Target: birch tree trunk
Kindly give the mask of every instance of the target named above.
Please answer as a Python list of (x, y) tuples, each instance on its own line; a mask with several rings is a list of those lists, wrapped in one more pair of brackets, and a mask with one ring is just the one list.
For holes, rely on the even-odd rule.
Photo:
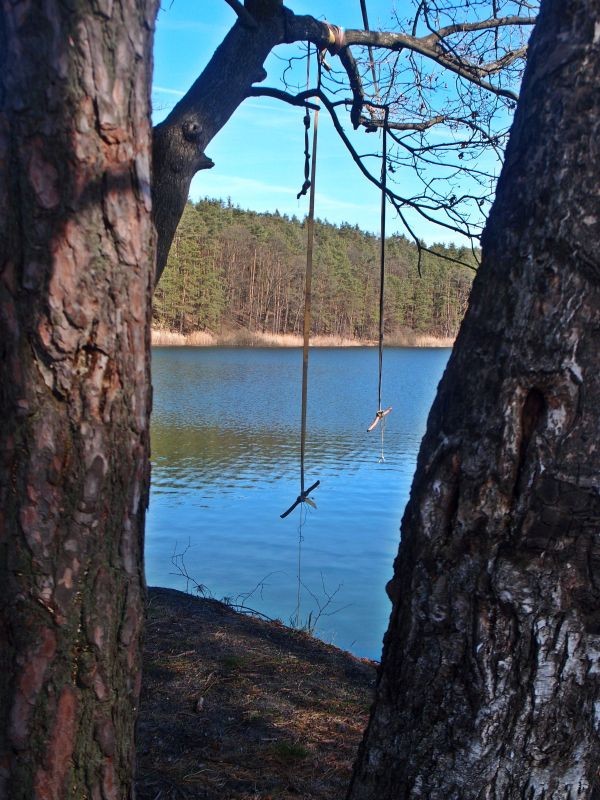
[(0, 797), (15, 800), (74, 798), (113, 800), (132, 797), (133, 727), (140, 684), (140, 629), (143, 613), (143, 525), (148, 493), (149, 345), (149, 316), (154, 257), (154, 235), (150, 217), (150, 143), (149, 96), (155, 0), (82, 0), (78, 3), (1, 1), (0, 31)]
[(600, 0), (546, 0), (532, 41), (523, 90), (500, 183), (483, 242), (483, 264), (477, 276), (468, 313), (431, 412), (402, 529), (402, 541), (389, 590), (393, 605), (374, 705), (348, 797), (352, 800), (428, 800), (600, 798), (600, 449), (598, 442), (600, 415)]

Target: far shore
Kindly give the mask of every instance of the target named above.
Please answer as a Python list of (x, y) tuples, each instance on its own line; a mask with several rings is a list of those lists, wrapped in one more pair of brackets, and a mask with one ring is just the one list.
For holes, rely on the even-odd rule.
[[(287, 348), (301, 347), (303, 342), (302, 336), (290, 334), (273, 334), (249, 331), (228, 332), (220, 334), (214, 334), (208, 331), (197, 331), (187, 334), (156, 328), (152, 328), (152, 345), (159, 347), (260, 347)], [(385, 344), (390, 347), (439, 348), (453, 347), (454, 337), (439, 337), (411, 332), (403, 332), (386, 337)], [(364, 347), (377, 345), (377, 340), (363, 340), (346, 338), (338, 336), (320, 336), (311, 337), (310, 343), (312, 347)]]

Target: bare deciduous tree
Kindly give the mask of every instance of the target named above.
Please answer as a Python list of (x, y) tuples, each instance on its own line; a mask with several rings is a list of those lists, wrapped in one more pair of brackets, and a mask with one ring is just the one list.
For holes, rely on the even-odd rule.
[[(379, 146), (364, 155), (347, 127), (374, 132), (383, 125), (385, 106), (392, 143), (388, 158), (388, 196), (409, 233), (413, 233), (405, 212), (408, 208), (454, 233), (460, 232), (476, 240), (493, 194), (496, 174), (510, 124), (526, 54), (526, 39), (535, 20), (535, 4), (512, 0), (430, 0), (416, 3), (412, 17), (393, 16), (397, 31), (371, 31), (364, 13), (365, 29), (349, 31), (310, 16), (297, 15), (277, 0), (249, 0), (244, 4), (230, 2), (239, 18), (195, 83), (154, 132), (154, 214), (159, 236), (157, 278), (164, 268), (170, 244), (188, 196), (190, 181), (197, 171), (214, 166), (206, 154), (207, 146), (246, 97), (265, 95), (300, 105), (317, 96), (327, 109), (342, 140), (366, 178), (380, 186)], [(284, 71), (280, 86), (259, 87), (267, 77), (263, 64), (274, 47), (295, 42), (311, 43), (328, 56), (321, 82), (301, 90)], [(408, 194), (403, 188), (407, 168), (417, 179), (418, 190)]]

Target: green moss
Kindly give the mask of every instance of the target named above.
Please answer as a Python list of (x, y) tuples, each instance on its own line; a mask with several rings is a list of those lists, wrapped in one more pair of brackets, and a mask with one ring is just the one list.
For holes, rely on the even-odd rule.
[(226, 655), (222, 660), (222, 665), (225, 670), (230, 671), (236, 671), (244, 667), (247, 663), (246, 659), (242, 656), (234, 655)]
[(298, 742), (284, 741), (275, 743), (270, 750), (275, 756), (284, 761), (291, 762), (304, 759), (310, 755), (308, 749)]

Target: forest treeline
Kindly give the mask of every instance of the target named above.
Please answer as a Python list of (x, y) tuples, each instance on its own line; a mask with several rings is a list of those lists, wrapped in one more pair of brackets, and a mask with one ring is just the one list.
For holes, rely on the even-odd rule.
[[(217, 332), (238, 330), (275, 334), (301, 334), (303, 321), (306, 221), (276, 213), (259, 213), (240, 209), (228, 202), (206, 199), (186, 206), (173, 243), (166, 270), (156, 290), (154, 301), (154, 326), (185, 334), (203, 330)], [(315, 221), (312, 315), (313, 334), (367, 340), (378, 337), (379, 277), (379, 238), (354, 226)], [(410, 332), (440, 337), (454, 337), (465, 311), (474, 272), (435, 255), (424, 253), (419, 276), (416, 246), (403, 236), (392, 236), (387, 243), (385, 303), (385, 329), (388, 336)], [(435, 252), (475, 264), (469, 249), (434, 244)]]

